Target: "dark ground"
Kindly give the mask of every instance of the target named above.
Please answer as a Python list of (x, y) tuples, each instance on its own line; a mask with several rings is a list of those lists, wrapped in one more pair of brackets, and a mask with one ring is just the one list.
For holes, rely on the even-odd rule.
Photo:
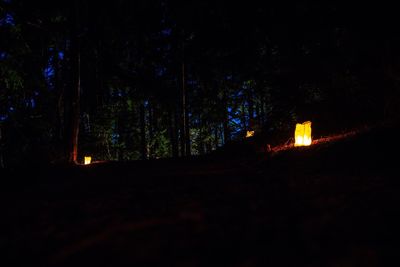
[(249, 157), (224, 159), (221, 155), (187, 160), (164, 160), (143, 162), (95, 164), (91, 166), (34, 168), (1, 174), (0, 204), (1, 214), (0, 262), (9, 262), (0, 266), (67, 266), (280, 266), (395, 266), (400, 254), (400, 192), (398, 127), (381, 127), (366, 133), (337, 142), (283, 152), (271, 158)]

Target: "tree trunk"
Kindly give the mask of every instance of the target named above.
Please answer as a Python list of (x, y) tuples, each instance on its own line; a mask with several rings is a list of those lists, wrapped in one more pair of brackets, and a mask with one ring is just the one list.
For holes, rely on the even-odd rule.
[(249, 122), (253, 120), (254, 118), (254, 105), (253, 96), (250, 90), (247, 101), (248, 107), (249, 111), (248, 109), (249, 115)]
[(154, 147), (154, 134), (155, 130), (154, 115), (154, 109), (151, 102), (149, 100), (148, 107), (148, 116), (149, 114), (148, 121), (149, 140), (149, 153), (148, 157), (153, 159), (155, 150)]
[(181, 98), (182, 102), (181, 107), (182, 116), (181, 119), (182, 123), (180, 124), (182, 125), (181, 130), (180, 138), (181, 148), (181, 156), (186, 156), (186, 101), (185, 74), (185, 65), (183, 61), (182, 62), (182, 83), (181, 88), (182, 86), (181, 95), (182, 93)]
[(181, 142), (182, 156), (190, 156), (191, 154), (190, 141), (190, 131), (189, 120), (187, 104), (187, 94), (186, 90), (185, 71), (185, 34), (183, 31), (182, 37), (183, 35), (182, 46), (182, 69), (181, 67), (182, 73), (182, 125)]
[(202, 119), (200, 114), (199, 114), (197, 119), (200, 127), (199, 128), (199, 132), (197, 142), (197, 149), (198, 154), (202, 155), (205, 154), (204, 136), (204, 128), (202, 127), (205, 123), (206, 122)]
[(230, 136), (229, 119), (228, 102), (227, 97), (225, 91), (223, 94), (223, 106), (224, 110), (223, 127), (223, 138), (224, 138), (223, 142), (224, 144), (231, 140)]
[(4, 164), (3, 156), (2, 143), (2, 133), (1, 124), (0, 127), (0, 168), (4, 168), (5, 167)]
[(255, 106), (255, 110), (257, 123), (258, 126), (261, 125), (261, 120), (260, 113), (261, 115), (261, 110), (259, 102), (257, 101)]
[(103, 73), (102, 62), (103, 64), (102, 57), (102, 44), (100, 40), (97, 42), (96, 57), (96, 61), (95, 72), (97, 88), (96, 93), (96, 103), (97, 107), (103, 105), (104, 88)]
[(123, 161), (124, 159), (124, 150), (122, 145), (124, 142), (124, 137), (123, 130), (124, 130), (122, 126), (123, 116), (119, 116), (119, 117), (117, 120), (117, 125), (118, 141), (119, 147), (118, 145), (117, 153), (117, 157), (118, 161)]
[(248, 124), (249, 127), (253, 127), (254, 112), (254, 107), (253, 94), (252, 90), (248, 89), (248, 100), (247, 98), (248, 106)]
[[(185, 136), (185, 146), (186, 156), (190, 156), (191, 154), (191, 146), (190, 129), (190, 122), (189, 118), (187, 105), (185, 100)], [(185, 93), (185, 97), (186, 99), (186, 95)]]
[(217, 149), (219, 145), (219, 139), (218, 126), (216, 126), (214, 130), (214, 139), (215, 149)]
[(79, 40), (77, 36), (74, 36), (72, 43), (71, 41), (72, 63), (72, 84), (71, 105), (70, 130), (69, 143), (70, 141), (69, 150), (69, 163), (77, 163), (78, 151), (79, 124), (80, 122), (80, 55)]
[(180, 149), (180, 145), (179, 140), (182, 140), (179, 138), (180, 130), (180, 111), (176, 110), (175, 109), (174, 116), (174, 132), (176, 144), (176, 156), (179, 157)]
[(264, 127), (265, 125), (265, 97), (263, 97), (265, 96), (261, 97), (261, 101), (260, 106), (261, 104), (260, 111), (260, 123), (261, 127)]
[[(212, 150), (212, 146), (213, 146), (211, 138), (210, 137), (206, 143), (206, 147), (207, 153), (210, 153)], [(212, 130), (210, 126), (207, 129), (207, 134), (208, 136), (212, 136)]]
[(175, 158), (179, 156), (178, 142), (177, 137), (177, 131), (176, 133), (177, 126), (175, 123), (176, 119), (175, 118), (175, 112), (171, 111), (169, 113), (169, 125), (170, 123), (169, 131), (171, 147), (171, 152), (173, 157)]
[(242, 127), (245, 132), (248, 128), (248, 122), (246, 114), (246, 106), (244, 102), (242, 105), (242, 115), (241, 113)]
[(67, 130), (68, 135), (68, 161), (71, 163), (77, 163), (78, 151), (78, 138), (79, 134), (80, 112), (80, 62), (80, 48), (79, 31), (80, 27), (79, 14), (79, 6), (78, 1), (74, 1), (74, 5), (72, 9), (71, 20), (71, 44), (70, 48), (71, 54), (70, 58), (71, 62), (71, 84), (70, 107), (70, 111), (69, 126)]
[(146, 160), (147, 158), (147, 150), (146, 131), (146, 124), (145, 111), (145, 107), (143, 102), (141, 102), (140, 105), (140, 112), (139, 110), (140, 116), (140, 124), (141, 142), (141, 156), (142, 160)]
[[(62, 62), (58, 59), (58, 55), (55, 56), (56, 59), (54, 65), (54, 89), (56, 93), (57, 99), (56, 112), (54, 121), (55, 127), (55, 131), (56, 135), (54, 137), (58, 148), (63, 150), (61, 155), (65, 155), (67, 154), (65, 150), (65, 144), (63, 147), (63, 142), (65, 139), (65, 132), (66, 134), (65, 128), (66, 124), (65, 123), (65, 106), (67, 103), (65, 99), (65, 86), (63, 80), (64, 76), (62, 75), (61, 66)], [(66, 50), (64, 45), (61, 49)]]

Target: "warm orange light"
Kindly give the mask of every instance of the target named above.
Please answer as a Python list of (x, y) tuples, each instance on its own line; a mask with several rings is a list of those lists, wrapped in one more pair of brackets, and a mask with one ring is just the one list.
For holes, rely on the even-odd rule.
[(246, 134), (246, 138), (248, 138), (254, 136), (254, 133), (256, 132), (252, 131), (247, 131)]
[(311, 145), (312, 141), (311, 132), (311, 121), (307, 121), (301, 124), (296, 124), (295, 135), (295, 142), (294, 146), (307, 146)]
[(84, 165), (89, 165), (91, 162), (91, 157), (89, 156), (85, 156), (84, 159)]

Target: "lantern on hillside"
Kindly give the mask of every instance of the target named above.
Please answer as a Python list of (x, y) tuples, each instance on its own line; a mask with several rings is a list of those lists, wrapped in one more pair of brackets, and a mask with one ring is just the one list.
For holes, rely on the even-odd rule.
[(311, 121), (306, 121), (306, 122), (299, 124), (301, 123), (296, 124), (295, 135), (295, 142), (294, 146), (307, 146), (311, 145), (312, 141), (311, 132)]
[(253, 131), (247, 131), (246, 134), (246, 138), (253, 137), (255, 132)]
[(84, 159), (84, 165), (88, 165), (91, 164), (91, 156), (85, 156)]

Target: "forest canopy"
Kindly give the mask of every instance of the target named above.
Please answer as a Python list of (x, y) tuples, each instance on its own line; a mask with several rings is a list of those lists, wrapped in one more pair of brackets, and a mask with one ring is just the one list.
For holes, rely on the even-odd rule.
[(17, 165), (28, 162), (48, 162), (81, 161), (84, 155), (90, 155), (96, 160), (124, 160), (149, 159), (207, 154), (230, 141), (243, 138), (248, 130), (264, 134), (270, 143), (285, 141), (290, 138), (296, 122), (311, 120), (315, 126), (312, 133), (322, 135), (352, 127), (396, 118), (399, 113), (399, 53), (394, 10), (366, 4), (356, 5), (337, 3), (324, 4), (305, 1), (289, 4), (278, 1), (261, 4), (256, 2), (236, 3), (232, 1), (170, 1), (166, 0), (142, 1), (116, 0), (112, 2), (92, 1), (52, 1), (0, 0), (0, 167)]

